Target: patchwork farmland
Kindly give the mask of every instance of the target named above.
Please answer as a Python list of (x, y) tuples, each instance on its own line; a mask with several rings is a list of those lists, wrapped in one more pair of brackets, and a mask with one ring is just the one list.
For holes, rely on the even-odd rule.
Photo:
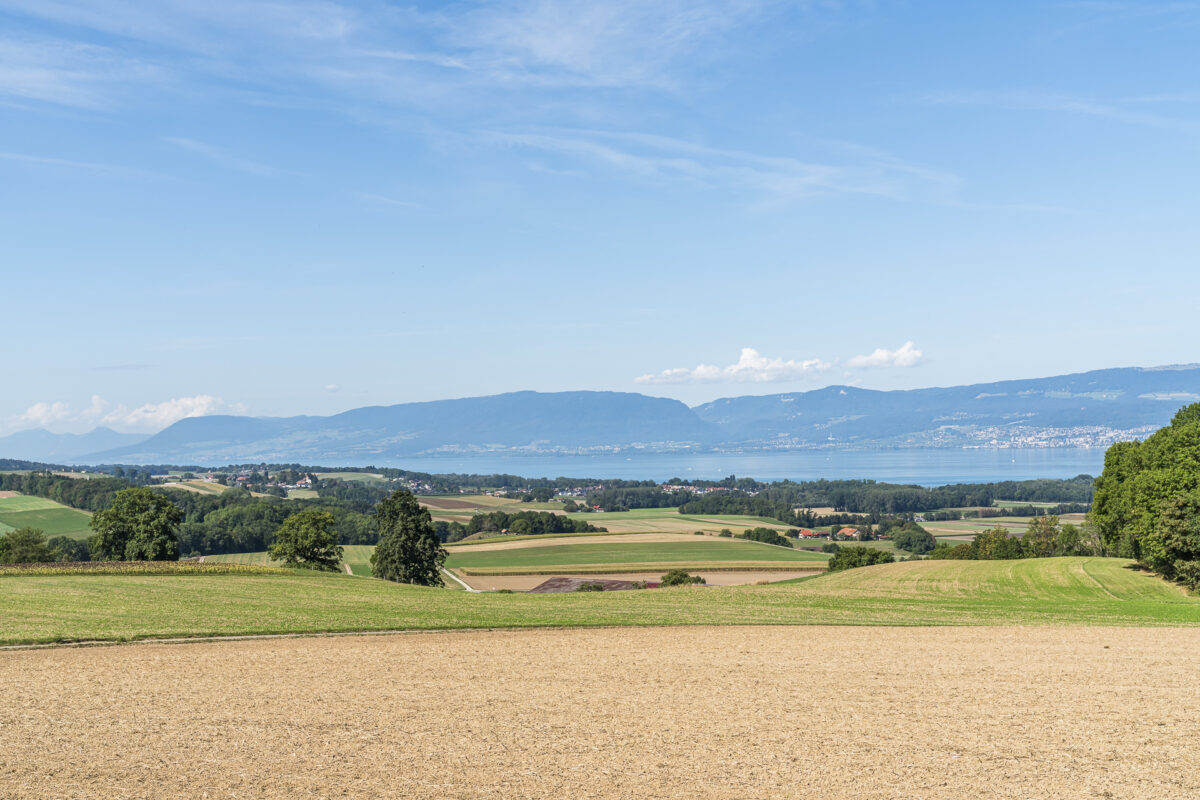
[(75, 539), (87, 539), (92, 533), (89, 526), (91, 517), (89, 513), (68, 507), (44, 498), (25, 496), (10, 492), (4, 492), (0, 497), (0, 533), (24, 527), (40, 528), (48, 537), (63, 536)]

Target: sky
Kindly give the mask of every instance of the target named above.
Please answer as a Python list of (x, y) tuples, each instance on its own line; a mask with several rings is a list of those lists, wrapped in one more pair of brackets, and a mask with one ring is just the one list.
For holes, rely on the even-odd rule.
[(962, 384), (1115, 367), (1200, 362), (1200, 233), (1196, 187), (1200, 178), (1200, 2), (626, 2), (359, 3), (243, 0), (0, 0), (0, 308), (7, 345), (0, 352), (0, 435), (23, 429), (155, 431), (187, 415), (226, 413), (280, 416), (528, 389), (635, 391), (697, 403), (724, 396), (799, 391), (840, 383), (883, 389)]

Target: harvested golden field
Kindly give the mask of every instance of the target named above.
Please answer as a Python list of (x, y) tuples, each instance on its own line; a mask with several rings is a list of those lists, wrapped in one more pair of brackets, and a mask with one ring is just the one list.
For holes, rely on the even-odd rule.
[(448, 552), (465, 552), (470, 553), (501, 550), (512, 550), (544, 547), (549, 544), (577, 544), (600, 543), (604, 544), (621, 543), (688, 543), (700, 538), (688, 535), (665, 533), (636, 533), (634, 534), (604, 534), (592, 536), (579, 534), (573, 534), (568, 537), (557, 537), (551, 534), (541, 536), (517, 539), (510, 541), (492, 541), (476, 544), (461, 545), (449, 544), (445, 547)]
[(548, 798), (1193, 798), (1200, 795), (1200, 688), (1200, 631), (1188, 629), (1006, 628), (701, 627), (481, 632), (140, 645), (0, 653), (0, 798), (46, 798)]

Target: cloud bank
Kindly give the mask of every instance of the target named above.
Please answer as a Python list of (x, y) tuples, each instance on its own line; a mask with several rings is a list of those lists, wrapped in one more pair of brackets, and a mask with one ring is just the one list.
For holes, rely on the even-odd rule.
[(248, 411), (242, 403), (227, 403), (221, 398), (209, 395), (174, 398), (157, 403), (148, 403), (132, 408), (123, 404), (113, 404), (94, 394), (88, 407), (76, 408), (64, 401), (37, 402), (12, 421), (13, 429), (62, 427), (75, 428), (101, 425), (127, 431), (156, 432), (182, 419), (222, 413), (244, 414)]
[[(643, 375), (633, 379), (637, 384), (728, 383), (770, 383), (794, 381), (812, 377), (830, 369), (837, 363), (817, 358), (802, 360), (788, 360), (766, 357), (753, 348), (742, 348), (738, 362), (724, 367), (705, 364), (701, 364), (694, 368), (674, 368)], [(896, 350), (878, 349), (869, 354), (853, 356), (844, 363), (847, 369), (904, 368), (916, 366), (922, 361), (923, 355), (910, 340)]]

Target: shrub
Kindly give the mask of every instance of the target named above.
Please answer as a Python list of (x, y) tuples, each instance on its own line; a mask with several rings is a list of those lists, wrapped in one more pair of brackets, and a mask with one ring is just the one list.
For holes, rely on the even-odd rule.
[(718, 536), (721, 537), (728, 538), (732, 538), (734, 533), (729, 529), (720, 529)]
[(861, 546), (848, 546), (840, 549), (828, 562), (828, 572), (834, 572), (859, 567), (887, 563), (893, 563), (895, 560), (892, 554), (876, 548)]
[(687, 571), (680, 569), (673, 569), (663, 575), (660, 582), (660, 586), (666, 587), (695, 584), (704, 584), (705, 580), (702, 576), (691, 576)]
[(594, 582), (585, 582), (578, 586), (574, 591), (579, 592), (604, 592), (604, 587), (602, 584)]
[(827, 542), (821, 545), (820, 550), (821, 552), (830, 553), (835, 553), (842, 549), (840, 545), (834, 542)]

